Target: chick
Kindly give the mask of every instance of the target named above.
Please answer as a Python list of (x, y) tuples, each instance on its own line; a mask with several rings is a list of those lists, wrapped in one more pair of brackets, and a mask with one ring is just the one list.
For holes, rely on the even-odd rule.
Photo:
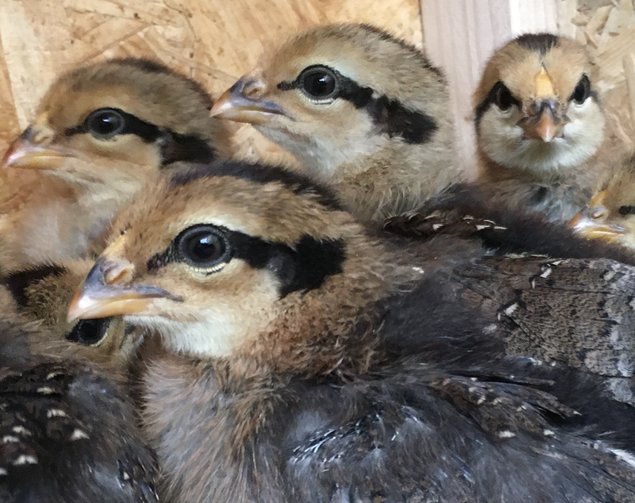
[(85, 362), (78, 360), (70, 361), (53, 356), (47, 357), (32, 353), (27, 341), (48, 338), (33, 327), (3, 317), (0, 324), (0, 500), (7, 503), (30, 502), (52, 503), (78, 501), (103, 501), (145, 503), (158, 501), (154, 485), (158, 472), (154, 456), (136, 425), (135, 409), (121, 386)]
[(169, 167), (176, 161), (204, 162), (228, 155), (228, 135), (221, 123), (207, 117), (213, 101), (199, 84), (153, 61), (132, 58), (112, 60), (77, 68), (62, 76), (53, 83), (38, 106), (35, 119), (13, 143), (4, 157), (4, 167), (37, 170), (46, 176), (38, 186), (5, 187), (4, 220), (0, 224), (3, 240), (0, 250), (0, 265), (11, 268), (83, 256), (100, 249), (102, 236), (113, 215), (163, 167)]
[(630, 249), (635, 249), (635, 196), (635, 155), (631, 155), (622, 161), (607, 180), (590, 200), (586, 207), (575, 216), (569, 223), (570, 227), (577, 233), (586, 238), (599, 240), (620, 245)]
[(79, 285), (92, 266), (93, 261), (78, 259), (62, 263), (41, 265), (11, 272), (0, 278), (0, 300), (2, 307), (2, 315), (38, 325), (42, 329), (27, 332), (27, 344), (31, 352), (40, 356), (64, 358), (70, 360), (85, 360), (106, 372), (112, 377), (125, 381), (131, 364), (136, 360), (139, 347), (144, 338), (125, 337), (126, 327), (121, 318), (112, 318), (80, 321), (75, 323), (68, 323), (66, 319), (66, 309), (73, 292)]
[(495, 184), (496, 199), (509, 205), (542, 213), (551, 221), (566, 221), (582, 208), (590, 196), (602, 171), (596, 155), (603, 141), (605, 120), (594, 85), (595, 77), (589, 56), (582, 45), (565, 37), (543, 33), (523, 35), (511, 41), (496, 52), (487, 63), (474, 97), (475, 107), (474, 111), (478, 153), (480, 158), (480, 181)]
[[(617, 388), (632, 386), (632, 336), (631, 289), (624, 294), (624, 284), (633, 281), (634, 269), (610, 260), (550, 261), (544, 258), (467, 260), (440, 266), (422, 259), (426, 247), (407, 248), (372, 236), (327, 192), (301, 176), (265, 166), (219, 163), (175, 176), (142, 196), (116, 220), (110, 242), (69, 305), (69, 319), (123, 315), (126, 322), (158, 332), (171, 356), (160, 357), (149, 366), (144, 379), (144, 424), (167, 478), (163, 486), (169, 501), (553, 501), (631, 501), (635, 496), (632, 425), (635, 408), (617, 400), (605, 386), (608, 375)], [(553, 321), (546, 309), (554, 306)]]
[(463, 177), (454, 159), (453, 128), (448, 108), (448, 91), (444, 76), (417, 49), (385, 32), (369, 25), (342, 24), (318, 27), (298, 35), (264, 58), (260, 67), (236, 82), (214, 105), (211, 115), (218, 118), (251, 123), (259, 132), (293, 154), (314, 180), (327, 184), (335, 190), (340, 201), (360, 219), (376, 224), (390, 216), (414, 209), (430, 196)]
[(106, 318), (68, 323), (65, 316), (66, 306), (72, 294), (92, 265), (91, 261), (75, 260), (60, 264), (48, 264), (12, 272), (2, 278), (2, 318), (0, 322), (0, 383), (2, 404), (0, 411), (0, 500), (8, 502), (36, 501), (40, 502), (79, 501), (111, 501), (148, 502), (157, 501), (154, 485), (158, 472), (153, 455), (137, 427), (136, 411), (130, 397), (129, 371), (144, 337), (126, 337), (126, 327), (121, 318)]

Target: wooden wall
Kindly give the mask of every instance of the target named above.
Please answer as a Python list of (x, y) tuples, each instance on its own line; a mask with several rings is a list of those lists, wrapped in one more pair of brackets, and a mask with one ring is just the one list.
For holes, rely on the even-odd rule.
[[(425, 46), (433, 60), (445, 68), (453, 83), (454, 103), (451, 111), (459, 126), (458, 142), (465, 162), (471, 161), (470, 97), (484, 61), (495, 47), (516, 33), (534, 30), (557, 30), (585, 42), (598, 61), (602, 74), (602, 88), (607, 92), (612, 135), (619, 143), (632, 145), (635, 137), (635, 0), (249, 0), (0, 0), (0, 108), (3, 120), (0, 124), (0, 153), (8, 141), (26, 125), (39, 98), (56, 74), (74, 65), (115, 56), (138, 55), (155, 57), (201, 81), (212, 93), (218, 93), (255, 64), (264, 47), (311, 25), (333, 22), (352, 21), (373, 23), (407, 39), (419, 47)], [(236, 132), (244, 154), (259, 152), (278, 158), (279, 152), (246, 125)]]

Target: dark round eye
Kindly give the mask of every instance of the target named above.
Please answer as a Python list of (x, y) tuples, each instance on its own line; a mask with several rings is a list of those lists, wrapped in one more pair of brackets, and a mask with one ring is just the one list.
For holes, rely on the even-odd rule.
[(101, 319), (94, 319), (80, 320), (66, 336), (66, 340), (77, 342), (83, 345), (94, 345), (102, 341), (106, 334), (112, 318), (103, 318)]
[(86, 119), (84, 123), (85, 129), (96, 137), (105, 138), (110, 138), (122, 132), (125, 125), (125, 120), (121, 112), (113, 109), (104, 108), (93, 111)]
[(185, 230), (175, 240), (181, 259), (190, 265), (199, 268), (212, 268), (220, 264), (228, 262), (231, 257), (231, 249), (227, 238), (219, 228), (209, 225), (198, 225)]
[(512, 105), (517, 103), (517, 100), (513, 96), (510, 91), (502, 82), (498, 82), (493, 89), (494, 93), (493, 99), (497, 107), (502, 110), (508, 110)]
[(618, 210), (621, 215), (630, 215), (635, 214), (635, 206), (631, 205), (627, 205), (623, 206), (620, 206)]
[(570, 99), (574, 101), (579, 104), (583, 103), (587, 100), (591, 93), (591, 89), (590, 82), (587, 76), (583, 75), (579, 81)]
[(336, 97), (339, 90), (339, 85), (337, 76), (334, 71), (326, 67), (318, 66), (305, 68), (299, 77), (299, 87), (308, 97), (323, 100)]

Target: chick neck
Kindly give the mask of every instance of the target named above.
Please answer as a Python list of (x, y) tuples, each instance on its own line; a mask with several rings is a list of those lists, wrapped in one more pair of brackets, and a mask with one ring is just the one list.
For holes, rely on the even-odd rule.
[(336, 193), (341, 202), (358, 220), (375, 225), (381, 225), (386, 218), (418, 208), (423, 202), (449, 185), (463, 180), (464, 176), (455, 159), (454, 136), (451, 120), (437, 120), (437, 127), (430, 138), (421, 143), (409, 143), (401, 137), (380, 133), (372, 127), (367, 130), (352, 131), (340, 137), (322, 138), (318, 136), (302, 137), (291, 132), (261, 126), (256, 128), (268, 138), (281, 145), (296, 157), (309, 176), (318, 182), (330, 186)]

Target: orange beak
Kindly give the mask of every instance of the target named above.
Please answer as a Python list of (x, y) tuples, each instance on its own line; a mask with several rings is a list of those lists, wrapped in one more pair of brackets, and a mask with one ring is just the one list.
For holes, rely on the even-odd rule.
[(126, 261), (113, 261), (103, 256), (95, 264), (69, 303), (67, 319), (71, 322), (80, 319), (90, 319), (148, 313), (154, 299), (168, 299), (182, 303), (182, 299), (161, 288), (149, 285), (130, 285), (126, 283), (134, 273), (134, 266)]
[(559, 116), (558, 111), (558, 102), (555, 98), (557, 95), (554, 82), (543, 65), (534, 78), (534, 82), (533, 101), (530, 103), (528, 117), (522, 120), (522, 126), (527, 138), (539, 139), (547, 143), (551, 142), (555, 138), (562, 137), (564, 122)]
[(63, 165), (66, 158), (73, 157), (71, 153), (65, 149), (48, 146), (38, 145), (22, 135), (14, 141), (6, 152), (2, 160), (2, 165), (6, 168), (41, 169), (56, 169)]
[(588, 239), (599, 239), (608, 242), (613, 242), (618, 241), (625, 233), (625, 229), (621, 226), (616, 224), (606, 223), (609, 216), (609, 210), (605, 207), (603, 203), (606, 196), (606, 191), (599, 191), (592, 199), (587, 207), (578, 213), (569, 221), (568, 226), (573, 229), (576, 233)]
[(210, 116), (239, 122), (243, 122), (257, 125), (269, 122), (271, 118), (277, 115), (286, 115), (281, 107), (275, 103), (271, 101), (263, 99), (266, 92), (266, 86), (262, 80), (243, 77), (239, 80), (230, 88), (222, 94), (214, 104), (210, 112)]
[(553, 110), (554, 108), (551, 102), (544, 102), (533, 106), (540, 110), (536, 118), (532, 120), (531, 118), (524, 121), (522, 125), (526, 137), (530, 138), (539, 139), (547, 143), (551, 142), (555, 138), (563, 137), (563, 130), (564, 122), (558, 118), (556, 114)]

